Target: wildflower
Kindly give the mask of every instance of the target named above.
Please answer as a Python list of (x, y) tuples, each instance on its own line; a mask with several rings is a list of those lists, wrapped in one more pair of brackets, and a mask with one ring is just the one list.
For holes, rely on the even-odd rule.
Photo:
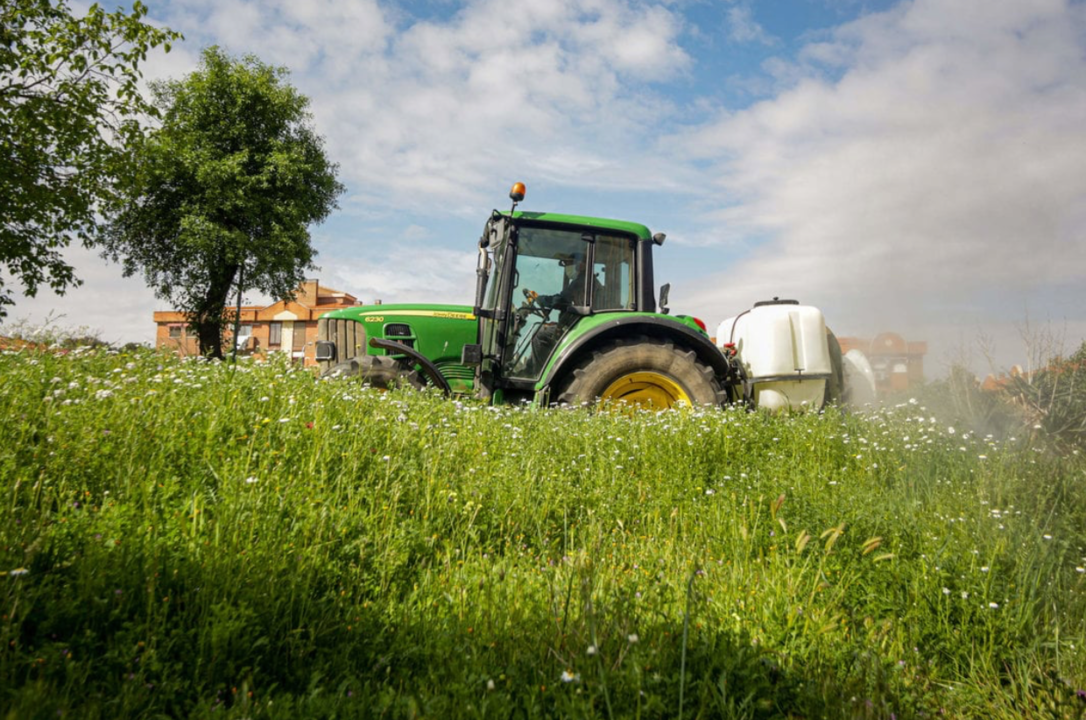
[(488, 679), (487, 684), (487, 691), (491, 691), (495, 689), (495, 684), (493, 679)]
[(942, 591), (944, 595), (948, 595), (952, 592), (951, 591), (949, 588), (944, 587), (943, 586)]
[(980, 568), (981, 572), (987, 573), (988, 571), (989, 573), (989, 567), (987, 566), (983, 566)]
[(962, 591), (961, 596), (962, 599), (968, 599), (970, 594), (966, 591)]
[(251, 476), (245, 479), (245, 483), (250, 484), (252, 484), (258, 482), (258, 478), (254, 476)]
[(956, 432), (955, 427), (951, 426), (947, 428), (947, 433), (950, 435), (954, 435)]
[(991, 609), (998, 609), (999, 607), (998, 603), (993, 602), (989, 602), (988, 607)]
[(1044, 534), (1043, 537), (1046, 540), (1052, 540), (1053, 538), (1053, 536), (1049, 534)]
[(1075, 568), (1076, 572), (1081, 573), (1086, 573), (1086, 567), (1083, 567), (1079, 566)]
[(627, 637), (628, 641), (630, 644), (634, 644), (638, 642), (639, 641), (639, 637), (636, 633), (632, 633)]
[(575, 682), (579, 682), (580, 678), (579, 674), (572, 673), (567, 670), (563, 670), (560, 678), (562, 682), (567, 683)]
[(23, 576), (29, 573), (28, 569), (24, 567), (20, 567), (12, 570), (9, 573), (10, 576), (17, 577)]
[(589, 656), (593, 656), (597, 654), (598, 651), (596, 646), (594, 645), (590, 645), (587, 649), (587, 653)]

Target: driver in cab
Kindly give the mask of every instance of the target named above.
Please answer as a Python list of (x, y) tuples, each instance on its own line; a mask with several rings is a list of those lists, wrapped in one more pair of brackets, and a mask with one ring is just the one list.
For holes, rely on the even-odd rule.
[[(586, 254), (582, 252), (576, 252), (570, 255), (566, 269), (568, 280), (561, 292), (551, 295), (542, 295), (538, 297), (538, 302), (545, 307), (551, 307), (564, 311), (573, 306), (582, 306), (587, 304), (586, 291), (587, 284), (586, 280), (589, 273)], [(594, 275), (592, 279), (594, 293), (598, 294), (604, 288)]]

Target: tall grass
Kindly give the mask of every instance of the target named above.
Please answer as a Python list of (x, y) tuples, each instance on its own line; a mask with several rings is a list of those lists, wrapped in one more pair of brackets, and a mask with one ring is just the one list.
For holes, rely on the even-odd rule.
[(0, 354), (0, 612), (0, 707), (9, 717), (342, 717), (678, 717), (770, 718), (1081, 717), (1086, 706), (1086, 467), (1079, 456), (1048, 453), (1026, 439), (999, 441), (951, 428), (918, 402), (867, 414), (773, 417), (734, 410), (630, 414), (489, 407), (410, 392), (382, 393), (277, 364), (229, 366), (97, 349), (60, 354), (27, 350)]

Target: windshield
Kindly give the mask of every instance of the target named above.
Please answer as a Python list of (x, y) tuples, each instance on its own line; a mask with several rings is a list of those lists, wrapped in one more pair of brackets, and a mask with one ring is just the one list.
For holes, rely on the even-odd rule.
[(556, 344), (578, 318), (590, 311), (631, 309), (634, 245), (632, 237), (595, 235), (582, 229), (522, 226), (519, 230), (511, 302), (516, 311), (504, 356), (504, 372), (508, 378), (537, 379)]

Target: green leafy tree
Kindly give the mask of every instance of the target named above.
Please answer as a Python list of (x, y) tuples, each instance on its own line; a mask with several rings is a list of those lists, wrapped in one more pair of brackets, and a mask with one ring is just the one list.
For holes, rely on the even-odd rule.
[[(82, 18), (74, 16), (63, 0), (1, 0), (0, 5), (0, 270), (20, 282), (26, 295), (34, 296), (43, 282), (59, 293), (80, 282), (60, 252), (75, 238), (88, 245), (93, 244), (98, 213), (108, 212), (116, 199), (114, 180), (118, 170), (125, 168), (127, 148), (140, 131), (139, 117), (154, 111), (138, 92), (139, 66), (151, 49), (162, 45), (166, 51), (179, 34), (143, 23), (147, 9), (137, 1), (130, 12), (106, 13), (95, 3)], [(0, 276), (0, 319), (14, 301)]]
[(129, 181), (123, 188), (128, 203), (109, 226), (104, 241), (108, 257), (122, 262), (126, 276), (141, 271), (157, 296), (187, 314), (191, 326), (197, 331), (201, 355), (222, 358), (222, 334), (232, 293), (257, 290), (276, 298), (292, 297), (315, 255), (307, 228), (326, 219), (343, 187), (336, 179), (337, 166), (327, 160), (321, 138), (310, 128), (309, 100), (286, 83), (287, 70), (268, 66), (251, 55), (237, 61), (215, 46), (204, 51), (200, 68), (184, 79), (151, 84), (155, 104), (161, 111), (162, 123), (135, 146), (135, 161)]

